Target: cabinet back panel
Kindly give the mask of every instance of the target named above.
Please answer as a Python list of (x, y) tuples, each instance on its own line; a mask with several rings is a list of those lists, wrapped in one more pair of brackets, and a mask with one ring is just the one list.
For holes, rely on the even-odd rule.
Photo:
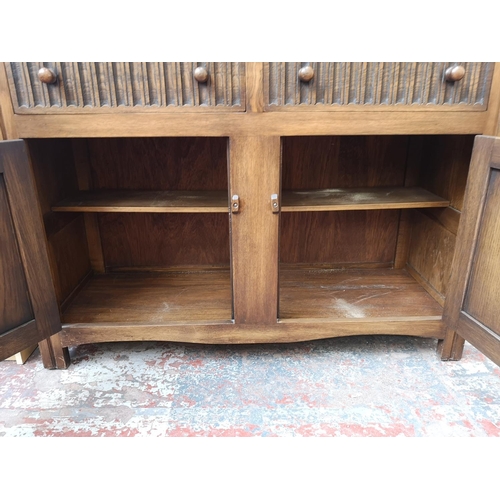
[(229, 265), (229, 215), (223, 213), (209, 214), (162, 214), (140, 213), (107, 213), (99, 215), (99, 221), (104, 259), (107, 268), (135, 268), (139, 267), (162, 268), (174, 266), (205, 265)]
[(102, 189), (167, 190), (226, 190), (228, 186), (227, 163), (227, 138), (213, 138), (197, 137), (195, 138), (128, 138), (92, 139), (88, 141), (91, 167), (93, 188), (97, 190)]
[[(409, 137), (405, 136), (314, 136), (310, 137), (286, 137), (282, 139), (282, 190), (300, 190), (394, 186), (404, 186)], [(280, 250), (280, 261), (284, 263), (328, 263), (333, 264), (356, 263), (393, 263), (400, 215), (400, 210), (376, 211), (335, 212), (283, 213), (281, 217)]]
[(386, 263), (388, 267), (394, 260), (399, 221), (400, 210), (372, 210), (368, 211), (316, 212), (300, 212), (282, 213), (281, 218), (280, 247), (280, 262), (285, 263), (327, 263), (332, 264), (357, 263)]
[(282, 190), (299, 189), (303, 190), (337, 188), (347, 188), (389, 186), (400, 186), (404, 185), (408, 140), (407, 136), (308, 136), (304, 137), (285, 137), (282, 141)]

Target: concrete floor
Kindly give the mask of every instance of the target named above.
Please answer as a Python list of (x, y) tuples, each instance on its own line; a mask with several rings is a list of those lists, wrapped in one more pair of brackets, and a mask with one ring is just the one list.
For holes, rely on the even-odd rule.
[(405, 337), (380, 336), (343, 338), (284, 345), (236, 346), (210, 346), (164, 343), (123, 343), (88, 345), (71, 349), (73, 362), (69, 369), (52, 371), (43, 368), (38, 351), (22, 366), (10, 361), (0, 363), (0, 436), (452, 436), (500, 436), (500, 369), (468, 344), (461, 362), (442, 362), (436, 355), (436, 340)]

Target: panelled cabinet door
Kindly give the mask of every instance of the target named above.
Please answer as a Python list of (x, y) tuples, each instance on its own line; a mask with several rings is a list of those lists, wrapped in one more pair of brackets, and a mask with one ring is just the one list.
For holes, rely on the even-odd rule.
[(61, 329), (59, 314), (49, 268), (41, 219), (29, 162), (24, 142), (20, 140), (0, 142), (0, 361), (47, 338)]
[[(468, 341), (500, 366), (500, 138), (478, 136), (475, 141), (469, 177), (457, 240), (457, 247), (453, 264), (451, 290), (444, 312), (449, 329)], [(451, 344), (451, 339), (447, 338), (444, 345)]]

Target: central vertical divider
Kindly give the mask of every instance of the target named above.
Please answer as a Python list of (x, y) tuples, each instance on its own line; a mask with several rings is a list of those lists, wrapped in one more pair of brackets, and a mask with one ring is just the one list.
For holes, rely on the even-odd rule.
[(271, 194), (280, 194), (281, 141), (279, 136), (235, 136), (229, 138), (229, 163), (230, 199), (237, 194), (239, 198), (239, 211), (231, 214), (231, 247), (234, 320), (238, 324), (276, 324), (278, 316), (278, 283), (279, 213), (273, 213), (271, 203)]

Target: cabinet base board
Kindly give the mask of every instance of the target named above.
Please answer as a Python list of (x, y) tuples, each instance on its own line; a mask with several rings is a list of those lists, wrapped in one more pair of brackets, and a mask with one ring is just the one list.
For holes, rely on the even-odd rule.
[(444, 339), (444, 324), (440, 316), (372, 319), (366, 321), (357, 319), (333, 321), (325, 321), (317, 320), (313, 322), (290, 320), (281, 321), (273, 325), (257, 325), (222, 323), (218, 324), (166, 325), (135, 325), (125, 324), (121, 325), (91, 324), (65, 325), (60, 335), (63, 346), (72, 346), (89, 343), (124, 341), (165, 341), (208, 344), (243, 344), (266, 343), (287, 343), (357, 335), (406, 335), (440, 339)]

